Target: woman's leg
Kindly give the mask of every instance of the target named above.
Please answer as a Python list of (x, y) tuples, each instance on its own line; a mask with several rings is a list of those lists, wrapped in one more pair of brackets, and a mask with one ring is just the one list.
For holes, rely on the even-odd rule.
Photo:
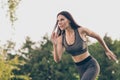
[(77, 69), (80, 74), (80, 78), (82, 78), (79, 80), (95, 80), (98, 75), (100, 71), (100, 69), (99, 65), (95, 59), (93, 58), (83, 64), (79, 66), (77, 64)]
[(93, 58), (87, 63), (86, 67), (87, 65), (87, 68), (83, 74), (81, 78), (81, 80), (96, 80), (96, 78), (98, 75), (100, 71), (100, 69), (99, 65), (95, 59)]

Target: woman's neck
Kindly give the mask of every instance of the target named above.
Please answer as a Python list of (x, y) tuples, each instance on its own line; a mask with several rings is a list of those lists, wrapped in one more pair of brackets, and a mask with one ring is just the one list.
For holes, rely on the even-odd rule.
[(70, 27), (69, 27), (65, 29), (65, 33), (69, 35), (70, 35), (74, 33), (74, 30)]

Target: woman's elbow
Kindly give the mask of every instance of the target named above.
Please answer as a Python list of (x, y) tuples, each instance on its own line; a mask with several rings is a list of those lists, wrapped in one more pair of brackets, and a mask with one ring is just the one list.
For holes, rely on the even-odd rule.
[(60, 59), (54, 59), (55, 62), (58, 63), (60, 62)]

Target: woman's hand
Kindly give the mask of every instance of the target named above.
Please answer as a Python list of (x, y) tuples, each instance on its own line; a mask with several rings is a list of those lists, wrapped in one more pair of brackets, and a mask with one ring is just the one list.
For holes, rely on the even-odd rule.
[(119, 63), (118, 62), (116, 55), (110, 50), (108, 50), (107, 52), (106, 50), (106, 55), (107, 55), (109, 59), (112, 59), (117, 62), (115, 63)]
[(51, 38), (51, 40), (54, 46), (55, 45), (57, 44), (57, 36), (58, 38), (57, 33), (53, 32)]

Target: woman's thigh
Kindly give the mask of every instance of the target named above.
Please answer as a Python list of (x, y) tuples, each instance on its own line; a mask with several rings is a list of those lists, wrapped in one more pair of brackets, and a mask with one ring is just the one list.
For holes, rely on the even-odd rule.
[(81, 80), (95, 80), (95, 79), (98, 75), (100, 71), (100, 67), (97, 61), (95, 60), (97, 59), (92, 58), (92, 59), (85, 63), (85, 64), (78, 66), (76, 66), (78, 71), (80, 75)]

